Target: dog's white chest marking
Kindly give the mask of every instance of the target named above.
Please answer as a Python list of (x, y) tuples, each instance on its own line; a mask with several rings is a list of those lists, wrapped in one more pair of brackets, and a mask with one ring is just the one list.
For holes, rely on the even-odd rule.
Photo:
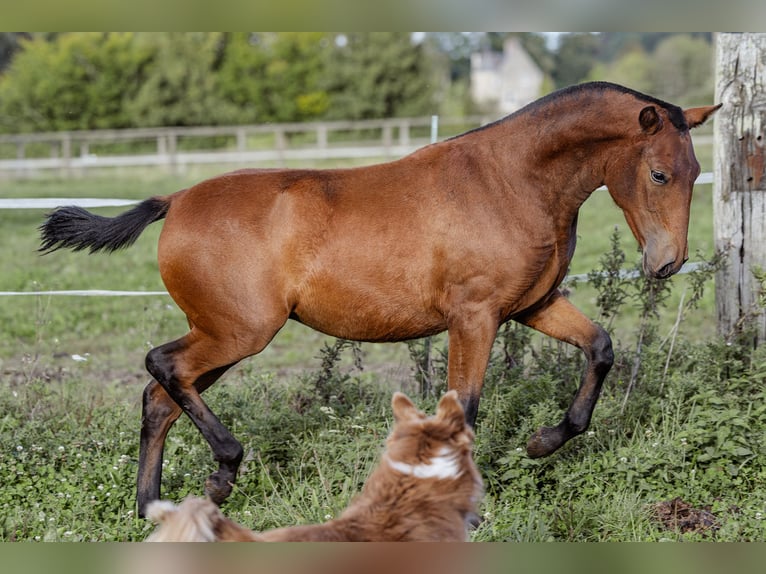
[(461, 473), (460, 466), (457, 455), (448, 448), (444, 447), (438, 451), (437, 456), (433, 457), (428, 464), (424, 463), (414, 465), (392, 460), (388, 458), (389, 465), (395, 470), (403, 474), (420, 478), (433, 478), (440, 479), (457, 478)]

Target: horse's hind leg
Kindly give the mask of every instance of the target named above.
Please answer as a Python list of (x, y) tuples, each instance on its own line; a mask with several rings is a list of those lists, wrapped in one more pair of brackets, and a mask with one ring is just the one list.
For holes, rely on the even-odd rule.
[[(148, 384), (143, 393), (142, 418), (139, 458), (139, 466), (137, 482), (137, 497), (139, 516), (143, 517), (145, 508), (149, 502), (159, 499), (164, 445), (168, 432), (183, 411), (156, 380)], [(198, 392), (202, 392), (215, 382), (230, 366), (225, 366), (211, 371), (199, 377), (194, 385)]]
[[(152, 349), (146, 356), (146, 368), (172, 399), (192, 421), (209, 444), (219, 465), (218, 471), (211, 474), (206, 483), (206, 493), (219, 505), (230, 494), (243, 453), (241, 445), (212, 412), (199, 395), (202, 389), (196, 386), (197, 381), (201, 382), (200, 387), (208, 386), (223, 373), (226, 368), (250, 353), (243, 353), (228, 349), (225, 341), (216, 340), (193, 328), (191, 332), (181, 339)], [(154, 444), (153, 459), (156, 467), (160, 434), (168, 431), (162, 427), (158, 427), (156, 440)], [(175, 411), (166, 415), (168, 421), (171, 416), (178, 417)], [(148, 477), (150, 471), (148, 466), (143, 471)]]
[(518, 320), (523, 323), (559, 340), (575, 345), (583, 351), (587, 362), (580, 385), (570, 406), (561, 422), (556, 427), (542, 427), (531, 437), (527, 445), (527, 453), (534, 458), (549, 455), (571, 438), (584, 432), (589, 425), (593, 411), (599, 397), (603, 381), (613, 364), (613, 356), (611, 340), (606, 331), (586, 317), (558, 292), (551, 299), (546, 306), (537, 310), (532, 314)]

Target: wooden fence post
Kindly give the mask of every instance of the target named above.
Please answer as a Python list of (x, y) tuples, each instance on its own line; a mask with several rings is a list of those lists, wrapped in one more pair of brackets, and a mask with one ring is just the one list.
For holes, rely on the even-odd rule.
[(725, 264), (716, 277), (716, 300), (718, 333), (728, 339), (739, 332), (745, 323), (750, 321), (755, 330), (753, 344), (766, 341), (766, 315), (763, 308), (765, 286), (763, 272), (766, 267), (766, 162), (764, 130), (766, 123), (766, 33), (720, 33), (716, 39), (716, 101), (724, 104), (715, 116), (714, 177), (714, 228), (716, 249), (726, 254)]
[(61, 172), (64, 177), (70, 177), (72, 173), (71, 163), (72, 161), (72, 135), (69, 131), (61, 133), (61, 157), (63, 161), (63, 166)]

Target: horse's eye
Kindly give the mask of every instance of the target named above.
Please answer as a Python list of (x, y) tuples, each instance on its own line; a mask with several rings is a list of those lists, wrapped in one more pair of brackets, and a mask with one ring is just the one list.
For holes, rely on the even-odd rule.
[(659, 171), (655, 170), (651, 170), (651, 178), (653, 182), (661, 185), (666, 184), (668, 180), (667, 176), (663, 173)]

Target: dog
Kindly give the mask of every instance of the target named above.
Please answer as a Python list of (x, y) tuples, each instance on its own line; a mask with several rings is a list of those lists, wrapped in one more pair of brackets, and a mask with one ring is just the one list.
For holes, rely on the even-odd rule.
[(419, 411), (408, 397), (399, 391), (391, 398), (395, 426), (386, 441), (386, 447), (379, 464), (366, 481), (362, 491), (339, 517), (322, 524), (292, 526), (261, 532), (254, 532), (227, 518), (210, 499), (190, 497), (177, 506), (169, 501), (155, 501), (147, 507), (147, 517), (160, 525), (146, 541), (163, 542), (210, 542), (367, 541), (371, 542), (398, 541), (467, 541), (470, 527), (476, 519), (477, 506), (483, 494), (483, 482), (472, 456), (474, 433), (465, 420), (464, 411), (455, 391), (448, 391), (439, 402), (436, 414), (430, 417)]

